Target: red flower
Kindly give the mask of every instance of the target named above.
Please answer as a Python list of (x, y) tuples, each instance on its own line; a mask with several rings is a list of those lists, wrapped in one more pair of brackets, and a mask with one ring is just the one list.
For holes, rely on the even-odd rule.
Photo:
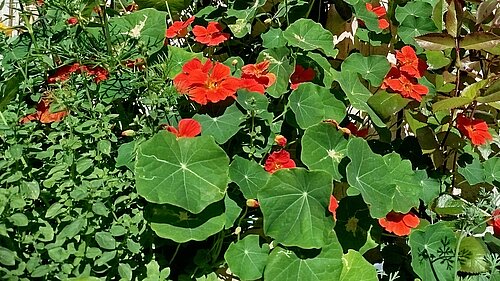
[(336, 220), (336, 209), (337, 209), (339, 205), (337, 199), (332, 195), (331, 194), (330, 199), (328, 210), (332, 213), (334, 220)]
[(414, 228), (418, 226), (420, 222), (419, 218), (413, 213), (403, 214), (395, 212), (391, 212), (384, 218), (379, 218), (379, 224), (387, 231), (393, 233), (399, 236), (404, 236), (410, 234), (412, 228)]
[(398, 79), (401, 75), (401, 74), (398, 68), (394, 65), (392, 65), (391, 68), (385, 77), (381, 86), (381, 89), (385, 90), (385, 89), (389, 88), (388, 82), (392, 79)]
[(186, 118), (179, 121), (178, 125), (178, 129), (172, 126), (168, 126), (167, 125), (166, 130), (174, 134), (179, 138), (184, 137), (194, 137), (200, 134), (201, 132), (201, 126), (199, 122), (195, 120), (190, 118)]
[(421, 78), (427, 68), (426, 62), (419, 58), (417, 56), (413, 48), (409, 46), (404, 46), (400, 51), (396, 51), (396, 57), (400, 66), (399, 70), (407, 74), (411, 77)]
[(74, 25), (78, 24), (79, 21), (78, 18), (74, 17), (71, 17), (67, 19), (67, 24), (70, 25)]
[(253, 79), (241, 79), (240, 82), (240, 87), (241, 89), (245, 89), (250, 92), (255, 92), (259, 93), (264, 94), (265, 90), (265, 87), (257, 81)]
[(496, 209), (492, 214), (492, 221), (490, 221), (490, 223), (493, 227), (494, 233), (495, 236), (500, 237), (500, 209)]
[[(241, 77), (243, 81), (243, 85), (248, 85), (253, 86), (255, 92), (255, 89), (259, 88), (258, 92), (263, 94), (266, 88), (270, 87), (276, 80), (275, 74), (267, 72), (270, 62), (266, 60), (256, 64), (249, 64), (242, 67), (242, 73)], [(253, 80), (256, 82), (249, 82), (244, 80)], [(261, 87), (257, 86), (257, 84), (262, 85)], [(248, 86), (244, 88), (249, 88)]]
[(180, 21), (175, 21), (166, 31), (166, 37), (169, 38), (181, 38), (186, 36), (188, 32), (187, 29), (194, 20), (195, 18), (196, 17), (192, 16), (184, 22)]
[(296, 167), (295, 163), (290, 157), (290, 153), (284, 150), (280, 150), (272, 153), (267, 157), (264, 169), (270, 173), (273, 173), (278, 170), (280, 169), (287, 168), (292, 168)]
[(75, 72), (79, 72), (81, 67), (79, 63), (75, 63), (71, 65), (66, 65), (58, 68), (54, 73), (48, 77), (48, 83), (52, 84), (58, 82), (63, 82), (69, 79), (70, 75)]
[(279, 146), (283, 147), (286, 146), (287, 142), (287, 140), (284, 136), (280, 135), (276, 135), (274, 139), (275, 143)]
[(194, 27), (192, 31), (195, 36), (195, 41), (204, 44), (208, 46), (216, 46), (225, 41), (229, 39), (230, 34), (222, 32), (223, 28), (218, 22), (209, 22), (206, 28), (198, 25)]
[(353, 123), (351, 122), (346, 125), (347, 130), (348, 128), (350, 132), (354, 136), (363, 138), (367, 136), (368, 134), (369, 129), (368, 128), (358, 129), (356, 125)]
[(422, 101), (422, 96), (428, 94), (428, 89), (426, 86), (422, 85), (416, 83), (415, 79), (408, 78), (404, 73), (397, 78), (385, 79), (384, 83), (393, 90), (399, 93), (406, 98), (411, 98), (418, 101)]
[(100, 83), (100, 82), (108, 79), (109, 73), (105, 68), (98, 66), (92, 66), (90, 67), (84, 67), (82, 68), (82, 72), (86, 72), (89, 76), (94, 76), (94, 80), (96, 83)]
[(300, 65), (296, 65), (295, 68), (294, 72), (291, 76), (290, 78), (291, 82), (291, 89), (297, 89), (300, 83), (307, 82), (314, 80), (316, 74), (314, 70), (310, 68), (305, 69), (304, 67)]
[(367, 10), (376, 14), (378, 18), (378, 25), (380, 29), (385, 29), (389, 27), (389, 23), (386, 19), (382, 18), (386, 16), (386, 10), (384, 6), (379, 6), (374, 8), (371, 3), (366, 3), (366, 8)]
[(50, 106), (51, 102), (49, 100), (42, 98), (35, 109), (38, 110), (34, 113), (21, 118), (20, 123), (24, 124), (33, 120), (37, 120), (43, 123), (47, 123), (58, 122), (62, 120), (69, 112), (66, 110), (59, 111), (54, 113), (50, 112)]
[(230, 76), (231, 72), (229, 67), (218, 62), (212, 63), (209, 59), (204, 65), (196, 58), (183, 65), (183, 72), (177, 75), (174, 79), (174, 83), (179, 92), (187, 94), (192, 100), (202, 105), (204, 105), (210, 102), (215, 103), (230, 97), (234, 98), (237, 90), (240, 88), (240, 79)]
[(463, 114), (458, 114), (457, 119), (457, 127), (460, 132), (468, 138), (469, 138), (474, 145), (480, 145), (485, 144), (488, 140), (491, 141), (492, 137), (488, 130), (488, 126), (486, 122), (480, 119), (468, 118)]

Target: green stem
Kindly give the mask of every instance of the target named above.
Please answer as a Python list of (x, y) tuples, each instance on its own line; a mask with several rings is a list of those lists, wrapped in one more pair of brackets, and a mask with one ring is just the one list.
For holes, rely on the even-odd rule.
[(102, 8), (102, 12), (101, 16), (103, 27), (106, 42), (108, 54), (110, 56), (114, 55), (113, 54), (110, 33), (109, 29), (108, 20), (106, 12), (106, 7), (105, 4)]
[(171, 265), (176, 256), (177, 255), (181, 245), (181, 244), (180, 242), (177, 246), (175, 251), (172, 257), (169, 262), (169, 265)]

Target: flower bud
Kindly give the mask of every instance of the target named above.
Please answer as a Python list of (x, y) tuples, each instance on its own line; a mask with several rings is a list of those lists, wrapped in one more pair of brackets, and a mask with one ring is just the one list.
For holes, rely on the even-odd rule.
[(234, 59), (234, 61), (233, 59), (231, 63), (234, 67), (235, 66), (238, 64), (238, 60)]
[(281, 135), (276, 135), (274, 140), (277, 145), (283, 147), (285, 147), (287, 143), (287, 139), (283, 136)]
[(270, 24), (272, 21), (272, 19), (270, 18), (266, 18), (268, 19), (264, 20), (265, 25), (266, 24)]
[(127, 137), (132, 137), (136, 135), (136, 132), (133, 130), (126, 130), (122, 132), (121, 135)]
[(260, 207), (260, 203), (257, 200), (253, 199), (248, 199), (246, 202), (246, 204), (247, 206), (252, 208), (256, 208)]
[(67, 19), (67, 24), (72, 26), (78, 24), (79, 21), (78, 18), (74, 17), (71, 17)]

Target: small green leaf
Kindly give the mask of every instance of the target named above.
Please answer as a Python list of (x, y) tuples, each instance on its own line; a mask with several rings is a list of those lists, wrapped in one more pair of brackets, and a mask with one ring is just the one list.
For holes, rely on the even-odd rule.
[(443, 51), (438, 50), (434, 51), (433, 50), (429, 50), (425, 52), (427, 60), (426, 61), (429, 66), (430, 69), (439, 69), (449, 65), (451, 63), (451, 59), (445, 56), (443, 52)]
[(489, 79), (484, 79), (467, 86), (462, 92), (461, 95), (462, 97), (466, 97), (472, 99), (476, 99), (476, 97), (478, 97), (480, 93), (481, 88), (482, 89), (490, 82)]
[(8, 218), (11, 223), (16, 226), (21, 227), (27, 226), (29, 223), (29, 221), (25, 214), (19, 213), (17, 213), (12, 215)]
[(245, 90), (239, 90), (237, 94), (237, 101), (242, 107), (248, 111), (267, 111), (267, 108), (269, 104), (269, 102), (266, 96), (259, 93), (253, 92), (249, 92)]
[(433, 104), (432, 107), (434, 112), (445, 110), (449, 110), (455, 108), (461, 107), (470, 103), (474, 100), (473, 99), (469, 97), (465, 97), (461, 96), (463, 97), (453, 97), (444, 99)]
[(336, 57), (338, 50), (333, 49), (333, 36), (331, 32), (325, 29), (318, 23), (310, 19), (304, 19), (304, 18), (296, 21), (289, 26), (283, 33), (283, 35), (290, 45), (300, 48), (307, 51), (319, 49), (328, 56), (332, 57)]
[(133, 276), (133, 272), (131, 266), (127, 263), (119, 263), (118, 268), (118, 272), (121, 278), (125, 280), (132, 280)]
[(6, 266), (14, 266), (15, 264), (16, 253), (4, 247), (0, 246), (0, 263)]
[(429, 3), (423, 2), (410, 1), (405, 4), (405, 6), (397, 6), (395, 13), (396, 20), (401, 23), (405, 20), (407, 16), (411, 16), (423, 18), (429, 18), (429, 16), (433, 14), (432, 13), (433, 8)]
[(290, 61), (289, 55), (290, 53), (289, 49), (285, 47), (278, 48), (268, 49), (261, 52), (257, 60), (258, 61), (268, 60), (270, 64), (268, 71), (276, 75), (276, 79), (275, 83), (266, 90), (269, 95), (275, 98), (278, 98), (285, 93), (288, 89), (289, 83), (289, 79), (293, 72), (294, 68)]
[[(473, 163), (469, 164), (464, 167), (458, 167), (458, 171), (467, 181), (470, 185), (474, 185), (476, 184), (485, 182), (486, 177), (484, 168), (480, 161), (477, 159), (473, 159)], [(491, 159), (495, 159), (497, 158), (493, 158)]]
[(283, 31), (281, 29), (277, 28), (270, 28), (267, 32), (262, 34), (261, 37), (263, 41), (262, 46), (269, 49), (272, 48), (276, 48), (283, 47), (286, 45), (287, 41), (284, 37), (283, 35)]
[(459, 251), (460, 267), (460, 271), (475, 274), (488, 271), (489, 269), (489, 265), (485, 258), (488, 253), (488, 250), (485, 244), (479, 239), (475, 237), (464, 237), (461, 242)]
[(265, 185), (269, 177), (269, 173), (264, 170), (262, 166), (257, 163), (257, 162), (245, 159), (239, 156), (235, 156), (230, 166), (229, 171), (229, 175), (231, 180), (239, 186), (243, 194), (246, 199), (253, 199), (257, 198), (257, 195), (260, 188)]
[(111, 250), (115, 249), (116, 247), (116, 241), (112, 235), (108, 232), (97, 232), (95, 235), (95, 239), (99, 246), (104, 249)]
[(372, 96), (368, 100), (368, 105), (376, 112), (378, 116), (382, 117), (384, 119), (388, 119), (396, 113), (403, 109), (411, 100), (403, 98), (400, 94), (391, 94), (385, 91), (382, 91)]
[(225, 260), (228, 264), (231, 271), (242, 280), (255, 280), (261, 278), (264, 271), (264, 267), (266, 266), (270, 248), (267, 243), (259, 246), (259, 235), (249, 235), (236, 243), (232, 242), (224, 255)]
[(77, 235), (78, 235), (81, 230), (85, 227), (86, 223), (86, 219), (82, 218), (78, 218), (72, 222), (64, 227), (57, 236), (55, 240), (61, 240), (65, 238), (72, 238)]
[(364, 257), (358, 252), (353, 250), (349, 250), (347, 254), (344, 254), (342, 260), (343, 266), (341, 274), (340, 281), (357, 281), (361, 280), (366, 281), (378, 281), (377, 274), (374, 266), (364, 259)]
[(360, 74), (363, 79), (368, 80), (373, 87), (379, 87), (388, 72), (390, 68), (390, 64), (386, 57), (378, 55), (373, 55), (366, 57), (359, 53), (354, 53), (347, 57), (342, 64), (342, 71), (348, 71)]

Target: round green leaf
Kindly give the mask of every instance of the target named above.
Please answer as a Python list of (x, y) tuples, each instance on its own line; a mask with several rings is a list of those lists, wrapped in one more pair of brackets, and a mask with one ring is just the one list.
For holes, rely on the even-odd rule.
[(207, 115), (203, 114), (204, 115), (198, 114), (194, 115), (192, 119), (199, 121), (202, 127), (202, 135), (209, 135), (213, 136), (217, 143), (222, 144), (226, 142), (240, 130), (240, 125), (243, 120), (244, 115), (238, 108), (235, 104), (226, 109), (225, 113), (221, 116), (215, 117), (211, 117)]
[(168, 45), (168, 60), (166, 60), (168, 68), (167, 73), (167, 77), (173, 79), (177, 74), (181, 73), (183, 67), (185, 63), (195, 58), (202, 60), (203, 56), (202, 53), (194, 53), (181, 48)]
[(95, 235), (95, 239), (99, 246), (104, 249), (111, 250), (115, 249), (116, 245), (116, 241), (112, 235), (108, 232), (97, 232)]
[(280, 247), (276, 247), (271, 253), (268, 259), (268, 263), (265, 269), (264, 276), (264, 280), (283, 281), (309, 280), (322, 281), (326, 281), (339, 280), (342, 269), (342, 249), (338, 241), (332, 231), (328, 240), (330, 240), (320, 251), (318, 255), (314, 256), (314, 253), (308, 255), (306, 251), (298, 249), (294, 251)]
[(306, 19), (302, 18), (291, 24), (283, 33), (284, 38), (286, 39), (291, 46), (299, 47), (304, 50), (314, 50), (319, 49), (328, 56), (332, 57), (336, 57), (338, 51), (333, 48), (334, 45), (333, 36), (331, 32), (325, 29), (318, 23), (310, 19)]
[(228, 229), (232, 228), (235, 222), (238, 218), (242, 210), (242, 208), (238, 206), (237, 202), (236, 202), (227, 195), (226, 195), (224, 199), (225, 211), (226, 220), (224, 229)]
[(344, 254), (342, 259), (343, 265), (341, 274), (340, 281), (356, 281), (360, 280), (367, 281), (378, 281), (377, 273), (375, 267), (367, 261), (365, 259), (359, 252), (353, 250), (349, 250), (347, 254)]
[(261, 37), (263, 41), (263, 47), (268, 48), (274, 48), (283, 47), (286, 45), (287, 41), (284, 37), (283, 35), (283, 31), (281, 29), (277, 28), (270, 28), (267, 32), (262, 34)]
[(257, 194), (260, 188), (265, 185), (269, 177), (269, 173), (265, 171), (261, 165), (254, 161), (248, 160), (238, 156), (235, 156), (230, 166), (229, 171), (229, 175), (231, 180), (239, 186), (243, 194), (246, 199), (253, 199), (257, 198)]
[(416, 45), (415, 37), (433, 32), (438, 31), (433, 21), (427, 18), (419, 18), (412, 16), (407, 16), (401, 24), (398, 29), (398, 34), (401, 39), (405, 44), (409, 44)]
[(242, 107), (248, 111), (267, 111), (267, 108), (269, 104), (269, 102), (266, 96), (259, 93), (246, 91), (247, 90), (239, 90), (237, 94), (237, 101)]
[(13, 225), (21, 227), (26, 226), (29, 224), (29, 220), (28, 220), (27, 216), (21, 213), (17, 213), (12, 215), (9, 217), (9, 220)]
[(149, 205), (146, 210), (146, 219), (151, 222), (151, 228), (158, 236), (166, 239), (170, 239), (178, 243), (184, 243), (188, 241), (202, 241), (222, 230), (226, 222), (226, 216), (224, 213), (224, 206), (222, 202), (211, 205), (204, 209), (201, 213), (195, 214), (189, 212), (181, 208), (170, 205)]
[(302, 146), (301, 159), (306, 166), (311, 170), (323, 170), (331, 174), (334, 180), (339, 181), (342, 177), (339, 171), (339, 165), (341, 161), (345, 156), (347, 152), (347, 147), (348, 141), (344, 138), (343, 133), (339, 131), (331, 123), (321, 123), (311, 127), (306, 130), (302, 139)]
[(388, 72), (390, 68), (390, 64), (385, 56), (378, 55), (374, 55), (366, 57), (359, 53), (352, 53), (342, 64), (342, 70), (360, 74), (363, 79), (368, 80), (373, 87), (379, 87)]
[(433, 6), (428, 3), (424, 2), (411, 1), (406, 3), (406, 5), (402, 7), (398, 6), (395, 11), (395, 16), (398, 22), (402, 23), (406, 18), (407, 16), (411, 16), (429, 19), (432, 14), (433, 10)]
[(296, 246), (304, 248), (319, 248), (325, 245), (328, 237), (332, 230), (334, 224), (331, 216), (327, 216), (326, 213), (333, 188), (332, 179), (331, 175), (323, 171), (308, 171), (302, 168), (292, 168), (279, 170), (272, 174), (266, 185), (259, 190), (258, 197), (263, 215), (264, 219), (264, 232), (269, 236), (277, 240), (276, 242), (288, 246)]
[(267, 263), (267, 259), (269, 254), (269, 248), (268, 244), (259, 245), (259, 235), (249, 235), (236, 243), (232, 242), (224, 255), (224, 257), (229, 266), (229, 269), (242, 280), (255, 280), (261, 278), (265, 267)]
[(411, 264), (414, 271), (419, 275), (422, 280), (436, 281), (441, 280), (453, 280), (454, 276), (454, 263), (456, 244), (456, 239), (453, 230), (447, 226), (443, 221), (435, 224), (426, 226), (425, 228), (413, 230), (409, 238), (409, 243), (411, 248), (412, 260)]
[(224, 196), (227, 187), (228, 177), (229, 159), (223, 150), (215, 143), (213, 138), (209, 136), (204, 136), (192, 138), (181, 138), (177, 139), (175, 135), (166, 131), (162, 131), (141, 145), (138, 150), (135, 170), (136, 172), (136, 182), (138, 194), (150, 202), (162, 204), (166, 203), (178, 206), (194, 213), (199, 213), (210, 204), (221, 200)]

